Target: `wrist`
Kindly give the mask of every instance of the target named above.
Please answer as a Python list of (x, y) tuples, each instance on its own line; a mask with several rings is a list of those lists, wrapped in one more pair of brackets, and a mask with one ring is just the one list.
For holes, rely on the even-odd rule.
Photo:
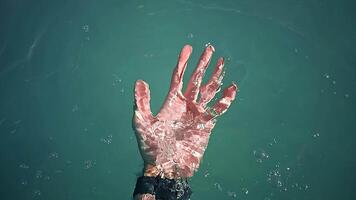
[(160, 178), (177, 179), (185, 177), (184, 175), (180, 173), (176, 170), (170, 168), (168, 169), (164, 168), (160, 165), (146, 164), (143, 171), (143, 175), (149, 177), (155, 177), (159, 176)]
[(155, 200), (155, 195), (149, 194), (138, 194), (134, 196), (134, 200)]
[(149, 177), (155, 177), (159, 175), (161, 171), (156, 165), (150, 164), (145, 164), (143, 171), (143, 175)]

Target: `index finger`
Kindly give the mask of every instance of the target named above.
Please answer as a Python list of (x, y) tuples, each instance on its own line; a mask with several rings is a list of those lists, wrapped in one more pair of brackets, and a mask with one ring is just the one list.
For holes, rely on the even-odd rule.
[(179, 91), (182, 89), (183, 83), (183, 75), (187, 65), (188, 60), (192, 52), (192, 47), (189, 45), (185, 45), (182, 49), (180, 53), (177, 65), (172, 75), (172, 77), (170, 89), (170, 93), (175, 91)]

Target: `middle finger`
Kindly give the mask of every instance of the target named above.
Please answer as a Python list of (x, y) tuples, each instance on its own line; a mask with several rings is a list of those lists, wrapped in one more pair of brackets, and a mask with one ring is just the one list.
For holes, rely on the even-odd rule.
[(198, 64), (195, 70), (190, 78), (187, 88), (184, 95), (188, 101), (192, 101), (196, 102), (203, 76), (210, 62), (212, 55), (215, 50), (213, 46), (209, 44), (208, 44), (200, 59)]

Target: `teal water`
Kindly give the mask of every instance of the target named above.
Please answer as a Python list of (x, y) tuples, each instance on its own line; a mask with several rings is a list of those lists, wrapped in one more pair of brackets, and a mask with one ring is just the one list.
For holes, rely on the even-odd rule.
[(212, 64), (219, 55), (227, 59), (224, 86), (235, 80), (240, 88), (237, 99), (228, 112), (220, 118), (212, 136), (199, 171), (190, 181), (193, 191), (192, 200), (235, 199), (263, 200), (286, 199), (355, 199), (356, 169), (355, 151), (356, 39), (355, 3), (350, 0), (275, 0), (269, 1), (255, 0), (225, 1), (197, 0), (146, 1), (140, 0), (123, 1), (115, 0), (61, 1), (1, 0), (0, 5), (0, 187), (1, 200), (19, 199), (94, 199), (130, 199), (136, 179), (143, 167), (131, 125), (134, 80), (143, 79), (150, 83), (152, 111), (158, 112), (168, 90), (172, 71), (180, 49), (187, 43), (192, 45), (194, 49), (184, 80), (188, 80), (206, 43), (211, 42), (216, 48)]

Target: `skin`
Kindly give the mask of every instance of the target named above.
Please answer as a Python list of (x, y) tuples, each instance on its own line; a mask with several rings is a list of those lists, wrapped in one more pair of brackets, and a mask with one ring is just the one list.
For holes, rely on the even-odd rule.
[[(219, 91), (222, 84), (224, 61), (222, 57), (219, 58), (212, 75), (207, 83), (202, 86), (202, 79), (211, 59), (213, 52), (215, 51), (213, 46), (208, 44), (201, 56), (197, 66), (190, 78), (187, 88), (183, 94), (182, 90), (183, 84), (183, 75), (186, 68), (188, 60), (192, 52), (192, 47), (186, 44), (182, 49), (179, 56), (177, 65), (172, 76), (170, 88), (167, 96), (159, 112), (155, 117), (150, 110), (150, 94), (149, 85), (142, 80), (137, 80), (135, 84), (135, 107), (133, 119), (133, 123), (140, 152), (144, 162), (144, 176), (159, 176), (173, 179), (193, 177), (194, 172), (198, 169), (201, 160), (207, 147), (210, 135), (216, 123), (216, 118), (227, 111), (232, 102), (235, 98), (237, 89), (237, 85), (233, 83), (224, 89), (222, 97), (211, 107), (206, 106)], [(155, 200), (155, 195), (145, 194), (143, 195), (136, 195), (135, 200)], [(200, 92), (200, 98), (197, 97)]]

